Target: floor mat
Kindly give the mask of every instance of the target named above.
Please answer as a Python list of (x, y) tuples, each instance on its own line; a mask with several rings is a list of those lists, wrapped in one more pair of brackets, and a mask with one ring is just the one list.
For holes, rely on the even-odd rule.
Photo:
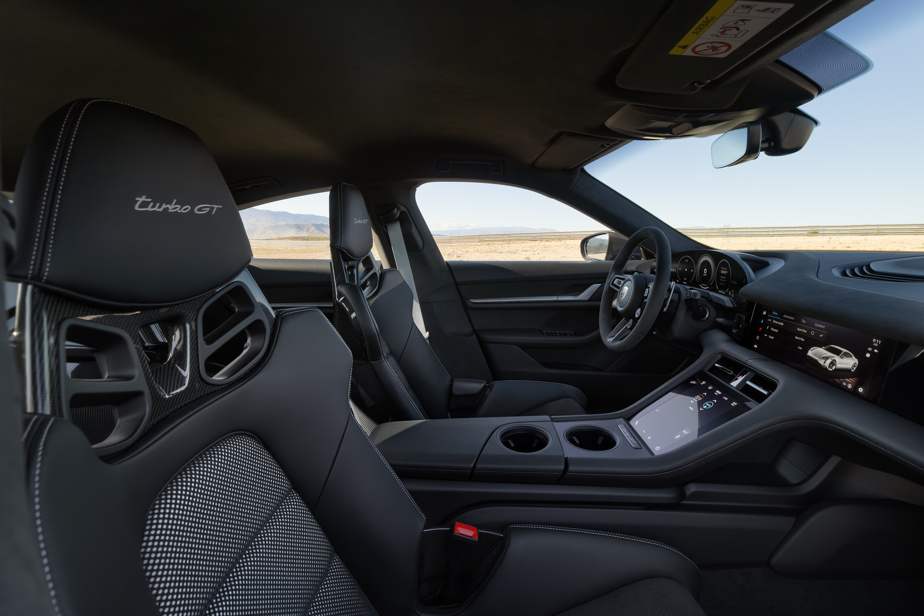
[(866, 616), (878, 614), (924, 614), (924, 579), (897, 580), (826, 580), (785, 578), (766, 568), (740, 569), (702, 570), (703, 584), (699, 602), (708, 616), (810, 616)]

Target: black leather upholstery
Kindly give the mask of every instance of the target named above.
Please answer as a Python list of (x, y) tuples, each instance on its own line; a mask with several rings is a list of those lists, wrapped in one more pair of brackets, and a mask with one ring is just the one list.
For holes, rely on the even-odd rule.
[[(46, 401), (46, 414), (35, 414), (35, 399), (61, 397), (62, 382), (71, 377), (25, 363), (33, 411), (22, 439), (27, 454), (26, 484), (47, 593), (56, 614), (287, 613), (326, 614), (418, 614), (418, 546), (426, 518), (379, 452), (353, 419), (347, 399), (352, 355), (327, 319), (318, 310), (298, 309), (275, 314), (262, 361), (247, 368), (245, 377), (186, 399), (117, 455), (100, 458), (82, 431)], [(656, 576), (695, 591), (699, 573), (680, 553), (650, 541), (572, 529), (516, 526), (507, 531), (506, 555), (466, 612), (471, 614), (512, 613), (551, 614), (600, 598), (632, 582)], [(208, 302), (175, 301), (165, 308), (143, 308), (133, 313), (133, 320), (114, 321), (127, 330), (168, 314), (183, 327), (195, 328), (198, 308)], [(26, 347), (39, 350), (39, 345), (55, 339), (61, 313), (44, 312), (23, 333)], [(136, 331), (131, 332), (139, 360), (152, 362), (144, 373), (152, 399), (177, 393), (158, 387), (150, 372), (154, 361), (146, 355)], [(107, 305), (62, 304), (91, 322), (106, 317)], [(172, 125), (134, 110), (138, 125), (161, 124), (169, 136)], [(21, 246), (44, 245), (46, 237), (28, 232)], [(83, 294), (82, 279), (71, 280), (68, 293)], [(21, 208), (41, 207), (42, 201), (19, 200)], [(107, 289), (106, 281), (91, 285), (92, 293)], [(63, 234), (80, 233), (81, 226), (65, 226)], [(66, 200), (68, 207), (78, 208), (79, 198)], [(37, 291), (27, 282), (25, 297)], [(108, 161), (118, 158), (118, 152), (105, 153)]]
[(513, 525), (507, 529), (507, 546), (502, 560), (482, 591), (464, 613), (485, 616), (515, 614), (548, 615), (557, 614), (579, 603), (591, 601), (613, 590), (645, 579), (661, 577), (672, 579), (686, 589), (687, 594), (699, 592), (700, 576), (697, 567), (676, 550), (653, 541), (590, 530), (529, 525)]
[[(336, 220), (332, 215), (330, 219), (330, 246), (341, 250), (350, 258), (356, 260), (362, 258), (372, 250), (373, 240), (370, 221), (362, 195), (356, 187), (348, 184), (337, 184), (330, 190), (331, 212), (336, 211)], [(336, 203), (336, 208), (332, 205)]]
[[(379, 422), (396, 419), (445, 418), (452, 416), (572, 415), (585, 413), (586, 397), (579, 389), (565, 384), (529, 381), (500, 381), (484, 385), (484, 394), (473, 397), (477, 406), (469, 407), (452, 396), (454, 381), (414, 322), (412, 314), (413, 293), (399, 270), (389, 269), (382, 272), (377, 288), (366, 293), (357, 283), (358, 261), (366, 257), (372, 246), (371, 229), (365, 224), (355, 223), (369, 218), (360, 190), (348, 184), (338, 184), (332, 188), (330, 195), (331, 254), (334, 275), (335, 325), (354, 353), (354, 398), (359, 406)], [(471, 382), (467, 381), (461, 389), (472, 389)]]
[(162, 304), (187, 299), (214, 289), (242, 271), (251, 259), (250, 245), (229, 189), (211, 155), (196, 135), (179, 124), (119, 103), (102, 100), (80, 100), (61, 108), (40, 126), (24, 159), (17, 182), (15, 202), (22, 248), (9, 269), (9, 277), (77, 296), (113, 303), (136, 305)]

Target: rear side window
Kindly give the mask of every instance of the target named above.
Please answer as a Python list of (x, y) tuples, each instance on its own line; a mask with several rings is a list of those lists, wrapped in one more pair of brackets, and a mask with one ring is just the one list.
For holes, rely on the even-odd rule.
[(606, 230), (602, 224), (562, 202), (526, 189), (498, 184), (467, 182), (431, 182), (418, 187), (416, 194), (416, 202), (445, 260), (491, 261), (581, 261), (580, 242), (586, 235)]
[(252, 249), (254, 258), (283, 259), (322, 259), (329, 260), (329, 191), (285, 199), (242, 210), (241, 214)]

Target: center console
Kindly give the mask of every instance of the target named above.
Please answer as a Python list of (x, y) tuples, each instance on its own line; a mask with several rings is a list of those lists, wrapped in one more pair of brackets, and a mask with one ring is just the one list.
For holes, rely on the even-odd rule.
[(377, 427), (371, 436), (392, 467), (403, 477), (464, 480), (489, 482), (606, 484), (626, 469), (640, 470), (661, 456), (675, 451), (757, 407), (773, 394), (778, 384), (775, 380), (724, 353), (718, 353), (690, 374), (647, 403), (614, 416), (560, 417), (508, 417), (392, 422)]

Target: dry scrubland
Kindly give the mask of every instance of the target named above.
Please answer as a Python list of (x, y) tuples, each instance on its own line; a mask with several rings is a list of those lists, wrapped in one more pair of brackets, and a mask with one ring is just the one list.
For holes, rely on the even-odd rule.
[[(720, 237), (699, 238), (703, 243), (718, 249), (742, 251), (771, 250), (838, 250), (924, 252), (924, 235), (845, 236), (803, 235), (802, 236), (744, 237)], [(472, 243), (441, 243), (437, 240), (444, 258), (448, 260), (581, 260), (578, 240), (516, 241)], [(326, 259), (330, 257), (327, 241), (283, 240), (251, 240), (255, 258), (273, 258)]]

